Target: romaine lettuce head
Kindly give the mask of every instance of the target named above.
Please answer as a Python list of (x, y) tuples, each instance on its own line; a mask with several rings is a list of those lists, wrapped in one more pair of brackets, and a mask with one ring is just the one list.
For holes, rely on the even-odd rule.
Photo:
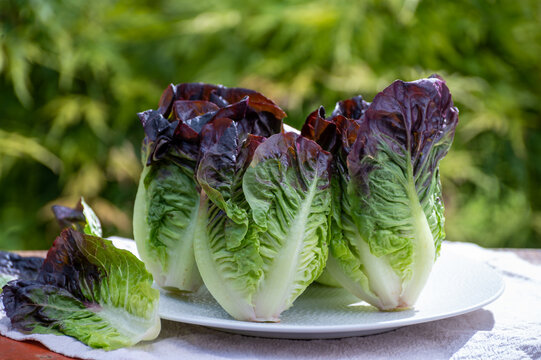
[(195, 262), (193, 251), (193, 245), (195, 226), (199, 204), (199, 191), (194, 175), (198, 159), (203, 153), (201, 146), (203, 137), (200, 132), (206, 124), (223, 119), (229, 119), (237, 124), (244, 137), (249, 133), (263, 136), (267, 136), (281, 131), (284, 112), (273, 102), (257, 92), (248, 89), (234, 88), (197, 83), (189, 84), (170, 85), (163, 93), (157, 110), (149, 110), (139, 114), (145, 133), (142, 150), (144, 167), (140, 180), (134, 208), (134, 236), (141, 257), (159, 285), (169, 290), (196, 291), (202, 283)]
[(195, 244), (195, 254), (199, 270), (207, 288), (224, 309), (235, 319), (253, 321), (278, 321), (279, 317), (322, 271), (326, 262), (330, 206), (330, 155), (314, 142), (293, 133), (280, 133), (266, 139), (251, 135), (244, 137), (235, 122), (224, 120), (207, 125), (204, 131), (209, 142), (208, 149), (201, 158), (197, 172), (197, 179), (202, 189), (198, 228)]
[(341, 219), (332, 224), (340, 229), (332, 231), (342, 236), (332, 236), (327, 267), (336, 280), (358, 297), (383, 310), (412, 307), (427, 280), (444, 236), (444, 217), (438, 166), (439, 162), (447, 153), (451, 145), (458, 118), (458, 110), (454, 107), (449, 90), (441, 78), (434, 76), (430, 78), (411, 82), (396, 81), (376, 96), (361, 118), (356, 140), (347, 157), (347, 167), (339, 178), (341, 195), (339, 201)]
[[(287, 114), (272, 101), (254, 90), (239, 88), (228, 88), (223, 86), (199, 83), (183, 83), (175, 86), (171, 84), (163, 93), (159, 103), (158, 112), (172, 121), (181, 121), (199, 133), (204, 125), (213, 119), (223, 117), (230, 118), (232, 113), (237, 112), (232, 116), (250, 127), (249, 133), (267, 137), (282, 130), (282, 120)], [(247, 103), (232, 111), (230, 107), (241, 102)], [(221, 108), (225, 112), (218, 113)]]
[(142, 340), (153, 340), (160, 332), (160, 321), (158, 313), (159, 292), (151, 287), (153, 277), (144, 269), (144, 264), (128, 251), (115, 248), (110, 241), (97, 237), (84, 234), (68, 228), (56, 239), (45, 260), (36, 280), (13, 280), (5, 286), (2, 299), (6, 313), (15, 328), (25, 332), (63, 334), (74, 337), (92, 347), (109, 350), (132, 345)]

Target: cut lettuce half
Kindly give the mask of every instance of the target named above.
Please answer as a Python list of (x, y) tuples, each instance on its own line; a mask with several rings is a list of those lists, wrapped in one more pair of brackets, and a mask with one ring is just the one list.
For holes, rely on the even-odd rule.
[(198, 289), (202, 283), (196, 267), (193, 251), (194, 226), (199, 206), (199, 194), (193, 179), (193, 170), (188, 167), (180, 166), (170, 161), (163, 161), (155, 166), (148, 166), (143, 169), (135, 202), (134, 215), (134, 236), (139, 253), (157, 283), (162, 287), (169, 290), (194, 291)]
[(36, 280), (13, 280), (5, 286), (2, 299), (6, 313), (14, 327), (20, 331), (36, 333), (64, 334), (75, 338), (92, 347), (109, 350), (132, 345), (142, 340), (153, 340), (160, 332), (160, 320), (158, 314), (159, 291), (152, 288), (152, 276), (144, 269), (144, 264), (128, 251), (115, 248), (110, 241), (97, 237), (84, 234), (69, 228), (64, 230), (50, 249)]
[(245, 136), (250, 133), (263, 136), (268, 136), (281, 131), (284, 112), (270, 100), (253, 90), (196, 83), (170, 85), (163, 93), (157, 110), (149, 110), (139, 114), (145, 133), (143, 144), (143, 171), (141, 175), (134, 208), (134, 236), (139, 253), (155, 280), (162, 288), (175, 291), (195, 291), (203, 284), (196, 266), (193, 249), (195, 230), (200, 198), (198, 186), (195, 180), (195, 172), (197, 161), (203, 152), (201, 132), (205, 125), (223, 119), (234, 121)]
[(278, 321), (281, 313), (292, 305), (294, 300), (322, 273), (327, 257), (327, 249), (330, 208), (330, 154), (324, 151), (316, 143), (294, 133), (277, 134), (266, 139), (250, 135), (242, 142), (237, 126), (229, 121), (208, 125), (209, 138), (216, 139), (203, 156), (198, 167), (197, 178), (202, 188), (198, 230), (195, 246), (195, 253), (198, 266), (205, 284), (213, 296), (230, 315), (239, 320), (256, 321)]
[(340, 242), (331, 245), (333, 258), (339, 263), (339, 267), (330, 267), (332, 273), (336, 268), (335, 278), (353, 293), (384, 310), (412, 307), (417, 299), (427, 280), (444, 236), (444, 216), (438, 165), (451, 146), (458, 117), (458, 110), (454, 107), (449, 91), (442, 78), (432, 77), (412, 82), (396, 81), (377, 96), (367, 110), (356, 141), (347, 158), (348, 171), (351, 178), (347, 185), (345, 202), (342, 210), (353, 223), (347, 225), (349, 235)]
[(396, 81), (376, 96), (371, 104), (355, 98), (338, 103), (331, 119), (325, 119), (323, 111), (315, 112), (307, 120), (302, 132), (333, 153), (333, 215), (330, 248), (327, 270), (341, 285), (360, 298), (383, 310), (406, 308), (413, 306), (426, 282), (444, 236), (444, 216), (438, 165), (450, 148), (458, 120), (458, 110), (454, 107), (449, 90), (443, 80), (437, 76), (410, 82)]

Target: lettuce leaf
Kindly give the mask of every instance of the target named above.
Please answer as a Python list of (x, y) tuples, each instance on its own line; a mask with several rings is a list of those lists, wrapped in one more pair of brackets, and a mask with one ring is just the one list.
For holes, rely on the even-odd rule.
[[(324, 119), (324, 113), (316, 119), (308, 119), (302, 132), (322, 144), (333, 144), (333, 212), (332, 233), (327, 270), (343, 286), (358, 297), (383, 310), (412, 307), (427, 280), (445, 234), (443, 209), (438, 164), (450, 149), (458, 119), (458, 111), (454, 106), (446, 83), (438, 75), (411, 82), (396, 81), (376, 96), (371, 104), (355, 98), (339, 103), (331, 119)], [(336, 131), (322, 131), (333, 126)]]
[(81, 198), (75, 208), (65, 207), (67, 206), (56, 205), (52, 206), (52, 210), (59, 225), (63, 228), (68, 227), (86, 234), (102, 237), (102, 233), (101, 222), (91, 207)]
[(0, 294), (2, 291), (2, 287), (10, 281), (17, 279), (28, 280), (32, 280), (36, 278), (43, 263), (44, 259), (37, 257), (24, 257), (17, 254), (3, 251), (0, 251)]
[(36, 280), (13, 280), (5, 286), (2, 299), (6, 313), (15, 328), (24, 332), (62, 334), (74, 337), (92, 347), (109, 350), (132, 345), (142, 340), (153, 340), (160, 332), (160, 320), (158, 314), (158, 306), (159, 292), (152, 288), (152, 276), (144, 269), (144, 264), (128, 251), (115, 248), (110, 241), (66, 228), (58, 237), (49, 251)]

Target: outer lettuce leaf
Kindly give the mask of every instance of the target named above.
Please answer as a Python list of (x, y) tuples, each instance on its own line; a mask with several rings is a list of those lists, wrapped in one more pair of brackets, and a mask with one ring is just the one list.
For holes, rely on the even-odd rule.
[[(342, 211), (342, 207), (349, 207), (349, 199), (346, 193), (349, 176), (347, 168), (346, 159), (356, 139), (361, 122), (360, 120), (354, 120), (343, 115), (362, 117), (367, 106), (360, 95), (337, 103), (333, 115), (329, 118), (325, 118), (325, 112), (322, 106), (307, 117), (301, 133), (308, 138), (313, 140), (332, 153), (333, 157), (331, 168), (332, 175), (331, 180), (332, 199), (331, 224), (330, 230), (332, 242), (336, 244), (344, 244), (343, 237), (349, 235), (353, 230), (354, 224), (347, 212)], [(326, 285), (335, 286), (340, 286), (338, 282), (327, 268), (333, 266), (336, 262), (329, 258), (324, 276), (320, 282)]]
[(74, 208), (58, 205), (53, 205), (52, 210), (56, 219), (58, 223), (62, 229), (68, 227), (78, 231), (83, 232), (86, 225), (86, 220), (82, 210), (83, 210), (81, 201)]
[(257, 149), (250, 167), (246, 172), (243, 183), (243, 190), (253, 213), (253, 220), (263, 231), (260, 235), (260, 252), (263, 258), (265, 275), (254, 301), (257, 317), (277, 319), (280, 313), (291, 306), (293, 302), (322, 272), (326, 263), (330, 206), (330, 154), (324, 151), (315, 143), (301, 136), (289, 133), (276, 135), (270, 138)]
[(322, 284), (331, 287), (335, 287), (339, 288), (342, 287), (340, 283), (331, 275), (329, 271), (325, 268), (323, 272), (320, 275), (315, 281), (320, 284)]
[[(102, 237), (101, 223), (95, 213), (82, 197), (74, 209), (72, 208), (58, 205), (54, 205), (52, 209), (57, 221), (62, 228), (68, 227), (87, 234)], [(18, 279), (21, 280), (35, 280), (45, 259), (38, 257), (23, 257), (13, 253), (0, 251), (0, 288), (10, 281)]]
[[(102, 233), (101, 224), (98, 217), (89, 205), (81, 198), (75, 208), (73, 208), (57, 205), (53, 205), (52, 210), (56, 219), (62, 228), (67, 227), (91, 235), (101, 237)], [(23, 257), (13, 253), (0, 251), (0, 288), (9, 282), (16, 279), (23, 280), (35, 280), (45, 259), (38, 257)]]
[[(165, 289), (185, 291), (195, 291), (202, 285), (193, 254), (194, 225), (199, 205), (199, 196), (193, 176), (199, 149), (199, 134), (180, 121), (169, 122), (159, 111), (152, 110), (139, 114), (146, 135), (143, 144), (143, 168), (134, 207), (134, 236), (140, 256), (158, 284)], [(197, 106), (194, 111), (202, 108)]]
[(83, 234), (71, 229), (65, 229), (55, 241), (49, 252), (36, 281), (14, 280), (4, 287), (3, 302), (6, 313), (15, 328), (25, 332), (63, 334), (72, 336), (93, 347), (109, 350), (132, 345), (142, 340), (151, 340), (158, 335), (160, 328), (158, 309), (159, 292), (152, 288), (152, 276), (145, 270), (144, 265), (130, 252), (115, 248), (110, 241), (101, 238)]
[(227, 312), (237, 319), (253, 321), (278, 321), (279, 317), (322, 271), (327, 257), (327, 248), (330, 206), (330, 154), (324, 151), (315, 143), (293, 133), (273, 135), (255, 149), (260, 139), (249, 137), (243, 142), (239, 142), (230, 127), (226, 127), (232, 136), (222, 135), (208, 154), (234, 154), (230, 156), (204, 156), (199, 165), (197, 178), (203, 189), (202, 196), (203, 201), (195, 252), (199, 269), (208, 289)]
[(444, 235), (444, 221), (438, 165), (450, 148), (458, 118), (458, 111), (453, 105), (450, 93), (444, 81), (437, 77), (411, 82), (396, 81), (377, 96), (364, 114), (357, 139), (347, 158), (347, 170), (350, 178), (341, 201), (342, 237), (331, 241), (331, 256), (328, 266), (332, 274), (346, 288), (356, 295), (381, 309), (390, 309), (410, 307), (414, 304), (426, 282)]
[(86, 234), (101, 237), (102, 235), (102, 231), (101, 224), (98, 217), (89, 205), (81, 198), (78, 204), (73, 208), (58, 205), (54, 205), (52, 208), (54, 214), (57, 221), (62, 228), (68, 227)]
[(36, 278), (41, 267), (44, 259), (37, 257), (23, 257), (13, 253), (0, 251), (0, 294), (2, 291), (2, 287), (10, 281), (17, 279), (26, 280), (32, 280)]
[(236, 123), (244, 138), (250, 133), (267, 136), (280, 131), (285, 113), (270, 100), (258, 93), (252, 90), (195, 83), (189, 84), (170, 85), (163, 93), (157, 110), (150, 110), (139, 114), (146, 135), (143, 144), (143, 163), (145, 167), (142, 173), (135, 204), (134, 219), (134, 235), (140, 255), (160, 286), (170, 290), (195, 291), (201, 286), (202, 282), (196, 267), (193, 251), (194, 232), (199, 204), (199, 190), (194, 177), (198, 159), (205, 153), (205, 147), (201, 140), (205, 138), (201, 133), (205, 125), (227, 119)]

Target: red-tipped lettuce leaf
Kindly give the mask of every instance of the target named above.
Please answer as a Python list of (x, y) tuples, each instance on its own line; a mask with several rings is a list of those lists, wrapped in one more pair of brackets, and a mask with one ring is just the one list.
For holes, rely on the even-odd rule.
[(340, 101), (336, 104), (335, 108), (332, 113), (332, 117), (337, 115), (341, 115), (347, 118), (354, 120), (360, 120), (370, 104), (363, 99), (361, 95), (359, 95), (352, 98), (345, 100)]
[(5, 286), (2, 298), (6, 314), (10, 319), (13, 327), (24, 332), (62, 334), (72, 336), (88, 345), (109, 350), (132, 345), (142, 340), (150, 340), (158, 335), (160, 328), (158, 309), (159, 292), (152, 288), (152, 276), (144, 270), (144, 265), (132, 254), (127, 251), (115, 248), (110, 241), (84, 234), (71, 229), (65, 229), (55, 241), (46, 258), (36, 280), (15, 280)]
[(37, 278), (39, 269), (41, 268), (44, 259), (37, 257), (23, 257), (17, 254), (3, 251), (0, 251), (0, 293), (2, 293), (2, 287), (10, 281), (17, 279), (24, 280), (33, 280)]

